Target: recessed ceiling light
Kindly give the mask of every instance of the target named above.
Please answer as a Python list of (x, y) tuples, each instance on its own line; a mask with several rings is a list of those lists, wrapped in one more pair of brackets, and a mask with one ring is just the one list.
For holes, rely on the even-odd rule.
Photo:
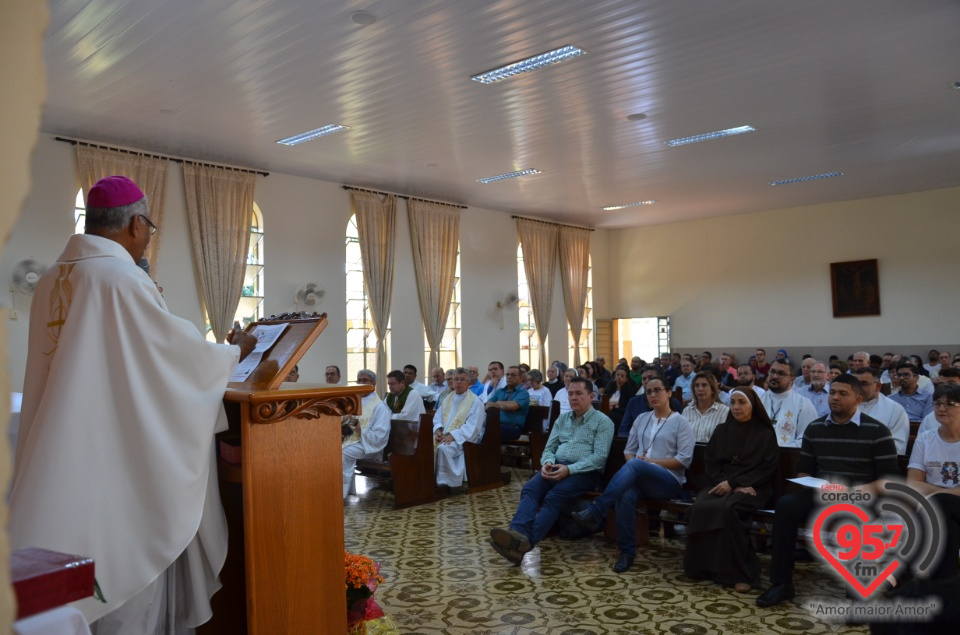
[(807, 176), (788, 179), (770, 182), (770, 185), (774, 186), (779, 185), (802, 182), (827, 178), (838, 177), (844, 175), (840, 172), (831, 172), (822, 174)]
[(584, 50), (572, 45), (568, 45), (557, 49), (549, 51), (509, 64), (471, 77), (472, 80), (485, 84), (494, 83), (533, 70), (554, 64), (586, 54)]
[(605, 211), (612, 211), (630, 207), (647, 205), (651, 205), (657, 203), (657, 200), (645, 200), (647, 201), (629, 203), (625, 204), (603, 207), (602, 210)]
[(643, 113), (635, 113), (627, 116), (626, 119), (629, 121), (639, 121), (647, 118), (647, 115)]
[(160, 114), (167, 115), (176, 115), (181, 113), (181, 110), (177, 108), (161, 108), (157, 110)]
[(277, 141), (277, 143), (290, 146), (296, 145), (324, 136), (344, 130), (349, 130), (348, 126), (333, 124), (329, 124), (322, 127), (303, 133)]
[(681, 138), (671, 140), (664, 142), (668, 145), (672, 147), (720, 138), (755, 131), (754, 127), (748, 126), (741, 126), (739, 127)]
[(535, 169), (525, 169), (523, 170), (477, 179), (478, 182), (486, 184), (507, 179), (521, 177), (523, 176), (543, 173), (539, 170)]
[(379, 18), (374, 14), (368, 11), (360, 10), (361, 11), (356, 11), (351, 14), (351, 20), (356, 24), (364, 26), (371, 25), (378, 22)]
[(954, 82), (953, 87), (956, 90), (960, 90), (960, 81), (956, 82)]

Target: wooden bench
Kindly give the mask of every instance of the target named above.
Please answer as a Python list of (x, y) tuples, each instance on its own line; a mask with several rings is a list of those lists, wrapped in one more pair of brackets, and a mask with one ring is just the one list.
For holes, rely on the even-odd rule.
[[(511, 446), (525, 448), (529, 454), (531, 471), (535, 473), (542, 469), (540, 460), (549, 436), (549, 432), (559, 415), (559, 402), (553, 401), (550, 406), (530, 406), (521, 437), (515, 440), (503, 442), (503, 448)], [(546, 419), (549, 423), (546, 431), (543, 427), (543, 423)], [(504, 452), (502, 458), (516, 458)]]
[(506, 484), (501, 473), (500, 461), (501, 453), (499, 408), (488, 408), (482, 436), (478, 443), (468, 442), (463, 444), (467, 483), (467, 493), (474, 493), (502, 487)]
[(395, 501), (395, 508), (399, 509), (437, 501), (433, 437), (433, 412), (421, 415), (420, 421), (408, 421), (392, 420), (390, 435), (382, 460), (361, 459), (357, 461), (357, 468), (364, 475), (391, 481)]

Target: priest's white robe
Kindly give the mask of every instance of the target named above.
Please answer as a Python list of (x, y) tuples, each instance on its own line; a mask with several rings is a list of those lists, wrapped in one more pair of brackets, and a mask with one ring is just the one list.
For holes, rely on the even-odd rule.
[(344, 499), (348, 495), (357, 460), (375, 455), (383, 451), (389, 439), (391, 427), (391, 412), (375, 393), (371, 393), (362, 397), (360, 423), (361, 432), (358, 439), (347, 439), (342, 447), (343, 493)]
[(805, 430), (810, 423), (818, 418), (816, 410), (812, 403), (797, 392), (790, 389), (778, 395), (769, 390), (759, 397), (774, 425), (780, 447), (800, 447)]
[(193, 324), (170, 314), (154, 283), (119, 243), (94, 235), (73, 235), (58, 260), (40, 279), (31, 307), (28, 358), (10, 509), (9, 537), (12, 549), (34, 546), (95, 558), (96, 576), (107, 603), (88, 598), (75, 604), (90, 622), (107, 615), (172, 571), (173, 578), (186, 582), (177, 592), (184, 598), (170, 612), (187, 627), (196, 626), (210, 619), (209, 597), (219, 588), (218, 576), (226, 555), (226, 523), (220, 503), (213, 460), (214, 436), (228, 379), (240, 355), (239, 347), (208, 343)]
[(442, 429), (445, 433), (454, 421), (458, 410), (464, 399), (470, 400), (468, 413), (462, 425), (449, 432), (454, 439), (453, 443), (441, 443), (436, 445), (436, 463), (437, 484), (453, 487), (458, 487), (463, 484), (466, 474), (465, 462), (463, 456), (463, 443), (474, 442), (482, 436), (485, 413), (483, 400), (467, 390), (463, 395), (453, 394), (443, 402), (451, 404), (445, 422), (443, 407), (437, 410), (434, 416), (434, 433)]
[(906, 412), (902, 406), (884, 395), (880, 392), (875, 400), (861, 402), (859, 408), (861, 412), (879, 421), (888, 427), (894, 439), (898, 455), (905, 455), (910, 431), (910, 423)]

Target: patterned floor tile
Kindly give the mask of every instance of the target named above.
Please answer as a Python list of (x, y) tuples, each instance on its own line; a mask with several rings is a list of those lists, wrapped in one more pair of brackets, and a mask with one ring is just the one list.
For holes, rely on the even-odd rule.
[[(815, 619), (798, 604), (789, 603), (765, 611), (754, 605), (758, 592), (741, 595), (712, 583), (687, 580), (682, 573), (683, 540), (653, 538), (650, 545), (641, 549), (632, 570), (619, 576), (611, 570), (618, 551), (599, 536), (571, 542), (549, 537), (525, 556), (521, 566), (511, 565), (489, 547), (489, 528), (507, 526), (519, 499), (519, 490), (529, 473), (515, 468), (510, 486), (473, 495), (455, 495), (438, 502), (404, 510), (393, 510), (393, 495), (382, 486), (357, 477), (358, 496), (350, 496), (345, 507), (346, 546), (349, 551), (366, 554), (383, 563), (382, 572), (387, 579), (377, 592), (377, 600), (405, 633), (429, 635), (650, 635), (662, 633), (681, 635), (788, 633), (853, 635), (867, 633), (867, 628), (840, 625)], [(813, 563), (798, 564), (795, 581), (800, 597), (837, 596), (843, 593), (838, 583)], [(764, 571), (769, 571), (769, 557), (761, 555)]]

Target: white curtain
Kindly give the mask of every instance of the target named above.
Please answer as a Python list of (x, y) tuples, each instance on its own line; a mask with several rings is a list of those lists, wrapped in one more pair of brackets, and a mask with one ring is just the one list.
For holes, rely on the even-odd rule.
[(547, 356), (546, 343), (552, 306), (558, 246), (559, 225), (527, 219), (518, 218), (517, 223), (523, 257), (523, 262), (530, 293), (531, 305), (534, 317), (537, 335), (540, 343), (539, 356), (539, 368), (545, 371), (547, 367)]
[(356, 216), (364, 279), (377, 339), (376, 360), (377, 392), (384, 395), (386, 388), (386, 356), (385, 337), (391, 309), (395, 248), (396, 198), (389, 194), (383, 199), (377, 193), (361, 191), (351, 191), (351, 210)]
[(216, 341), (223, 341), (233, 322), (242, 292), (250, 237), (256, 174), (249, 172), (188, 162), (184, 162), (184, 179), (188, 217), (195, 258), (200, 275), (202, 299)]
[(156, 279), (159, 266), (159, 253), (163, 237), (165, 180), (168, 160), (127, 151), (76, 144), (80, 180), (85, 200), (90, 188), (100, 179), (106, 176), (117, 175), (124, 176), (134, 181), (148, 198), (150, 220), (160, 229), (151, 239), (145, 254), (150, 265), (152, 278)]
[(444, 204), (410, 199), (407, 205), (414, 264), (421, 312), (430, 352), (428, 368), (423, 372), (427, 376), (439, 363), (439, 349), (444, 333), (455, 283), (456, 265), (458, 247), (460, 211), (458, 207)]
[(559, 246), (561, 266), (561, 278), (566, 316), (575, 341), (573, 367), (580, 366), (580, 341), (586, 301), (589, 269), (590, 245), (590, 230), (567, 226), (561, 226), (559, 233)]

